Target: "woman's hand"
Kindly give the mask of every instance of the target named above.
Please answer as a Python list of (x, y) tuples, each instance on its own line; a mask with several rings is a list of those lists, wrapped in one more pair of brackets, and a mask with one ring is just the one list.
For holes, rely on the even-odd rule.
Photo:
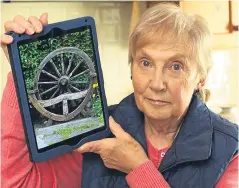
[(76, 150), (82, 153), (87, 152), (92, 152), (96, 153), (100, 155), (106, 167), (118, 170), (127, 173), (131, 172), (133, 170), (142, 164), (149, 160), (141, 145), (127, 133), (122, 129), (120, 125), (115, 122), (112, 117), (109, 118), (110, 122), (110, 128), (112, 132), (116, 137), (117, 138), (108, 138), (97, 141), (93, 141), (85, 144)]
[[(9, 21), (5, 22), (4, 26), (5, 28), (5, 32), (13, 31), (14, 32), (20, 34), (27, 33), (25, 34), (31, 35), (35, 33), (40, 33), (42, 30), (44, 25), (48, 23), (48, 17), (47, 13), (45, 13), (41, 15), (39, 19), (36, 17), (32, 16), (27, 19), (26, 19), (22, 16), (19, 15), (14, 18), (13, 21)], [(7, 44), (11, 44), (13, 41), (13, 37), (9, 35), (3, 34), (0, 39), (1, 46), (8, 60), (9, 60), (9, 57), (7, 49)]]

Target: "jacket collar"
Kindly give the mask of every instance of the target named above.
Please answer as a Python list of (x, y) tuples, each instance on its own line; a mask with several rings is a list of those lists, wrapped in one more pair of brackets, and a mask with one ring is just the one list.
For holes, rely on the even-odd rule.
[[(213, 127), (211, 122), (210, 115), (209, 111), (205, 104), (195, 95), (193, 95), (189, 108), (184, 118), (181, 128), (172, 145), (164, 157), (159, 169), (162, 172), (178, 164), (186, 162), (202, 160), (208, 159), (211, 154), (212, 140)], [(143, 147), (147, 154), (147, 146), (145, 137), (144, 124), (144, 118), (143, 113), (139, 111), (135, 103), (134, 96), (132, 93), (131, 95), (124, 99), (119, 105), (120, 113), (125, 115), (124, 116), (122, 121), (121, 117), (117, 122), (119, 122), (125, 130), (135, 138)]]

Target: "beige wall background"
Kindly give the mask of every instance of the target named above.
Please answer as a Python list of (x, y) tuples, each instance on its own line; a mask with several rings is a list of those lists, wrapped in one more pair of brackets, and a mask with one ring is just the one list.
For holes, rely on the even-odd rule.
[[(100, 55), (105, 83), (106, 96), (109, 104), (117, 103), (132, 91), (130, 76), (130, 70), (127, 62), (128, 48), (128, 38), (130, 30), (131, 14), (140, 15), (146, 8), (146, 2), (136, 2), (133, 9), (132, 2), (122, 2), (21, 2), (1, 3), (1, 33), (3, 33), (3, 23), (8, 20), (12, 20), (14, 16), (19, 14), (29, 18), (30, 15), (39, 16), (44, 12), (49, 12), (49, 23), (51, 23), (84, 16), (93, 16), (96, 22)], [(213, 74), (209, 76), (207, 86), (212, 92), (211, 102), (213, 106), (239, 106), (239, 68), (238, 64), (239, 36), (238, 32), (228, 33), (226, 28), (228, 21), (228, 2), (224, 1), (184, 1), (180, 2), (180, 6), (185, 12), (198, 14), (202, 16), (208, 21), (210, 28), (213, 33), (213, 45), (214, 67)], [(1, 80), (0, 97), (5, 86), (7, 74), (10, 70), (10, 67), (2, 53), (1, 55)], [(233, 23), (238, 24), (238, 14), (239, 6), (237, 1), (233, 1)]]

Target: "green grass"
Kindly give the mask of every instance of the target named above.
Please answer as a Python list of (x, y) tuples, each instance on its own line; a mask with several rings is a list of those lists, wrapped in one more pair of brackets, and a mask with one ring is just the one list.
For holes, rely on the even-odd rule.
[(50, 145), (48, 146), (55, 144), (55, 142), (50, 142), (46, 144)]
[(60, 134), (64, 140), (69, 138), (69, 137), (72, 132), (81, 130), (89, 128), (96, 126), (98, 125), (96, 124), (84, 124), (86, 125), (82, 125), (78, 127), (68, 127), (60, 130), (56, 130), (55, 129), (54, 134)]
[(97, 118), (100, 123), (104, 123), (104, 120), (103, 115), (101, 115), (98, 117)]

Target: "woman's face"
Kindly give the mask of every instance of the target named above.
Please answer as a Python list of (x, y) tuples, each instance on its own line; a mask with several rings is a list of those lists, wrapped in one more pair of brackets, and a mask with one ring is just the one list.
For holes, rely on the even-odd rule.
[(166, 46), (153, 43), (143, 46), (142, 48), (136, 49), (135, 57), (131, 66), (133, 86), (136, 103), (140, 111), (144, 113), (147, 118), (158, 120), (165, 120), (171, 118), (179, 118), (182, 116), (189, 105), (193, 93), (196, 88), (199, 81), (197, 71), (197, 66), (195, 61), (187, 60), (187, 51), (171, 50), (163, 50)]

